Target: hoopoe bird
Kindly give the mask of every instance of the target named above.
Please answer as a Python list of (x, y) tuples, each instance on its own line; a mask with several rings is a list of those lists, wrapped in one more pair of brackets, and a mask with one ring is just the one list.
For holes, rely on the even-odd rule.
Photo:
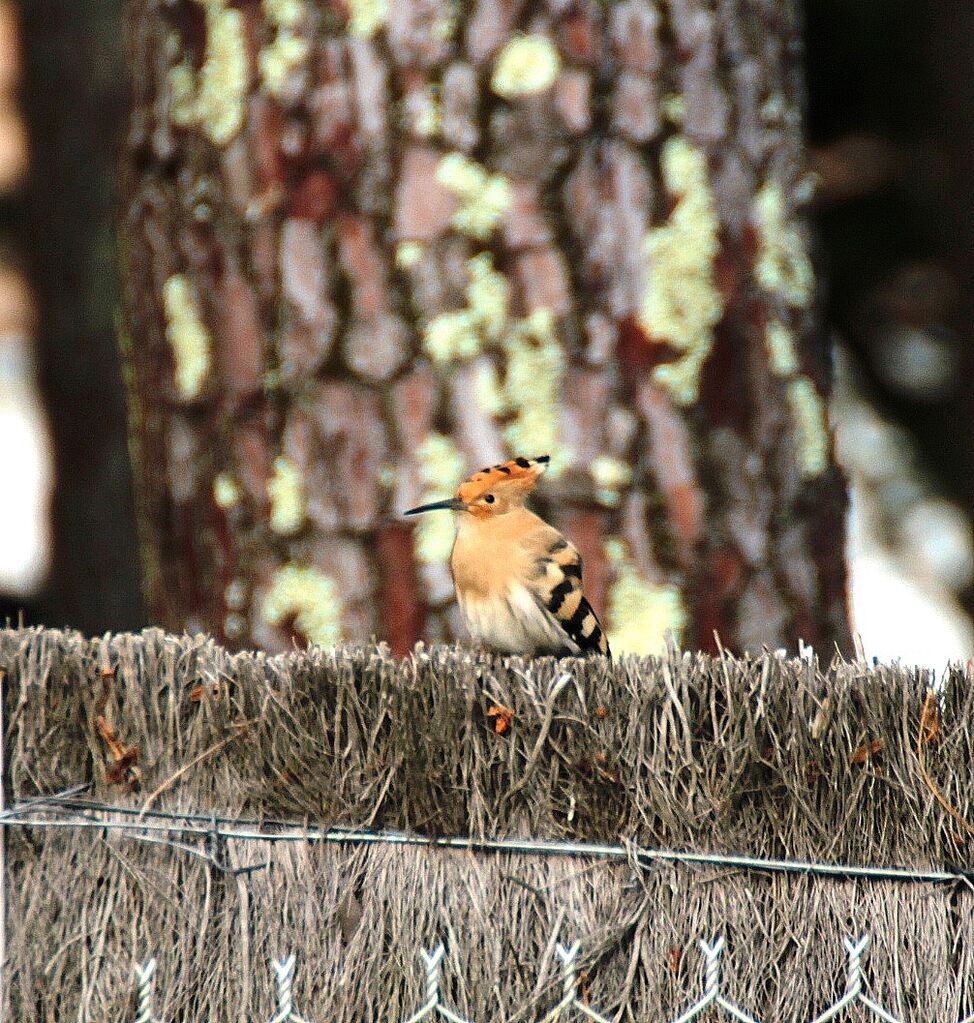
[(558, 656), (600, 654), (611, 656), (606, 636), (582, 589), (582, 560), (577, 550), (562, 534), (523, 506), (550, 460), (546, 455), (530, 459), (521, 457), (479, 471), (460, 486), (454, 497), (407, 510), (406, 516), (448, 509), (457, 514), (457, 533), (450, 561), (459, 606), (473, 640), (503, 653)]

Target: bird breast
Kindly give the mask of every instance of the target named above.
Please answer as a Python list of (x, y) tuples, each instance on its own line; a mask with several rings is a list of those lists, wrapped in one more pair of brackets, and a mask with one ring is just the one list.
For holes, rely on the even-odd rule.
[(519, 510), (480, 522), (471, 517), (461, 516), (451, 562), (459, 605), (472, 639), (489, 647), (511, 653), (530, 653), (541, 650), (573, 650), (575, 645), (541, 605), (536, 595), (537, 577), (538, 536), (556, 533), (528, 510)]
[(468, 515), (459, 516), (457, 536), (451, 557), (451, 567), (458, 596), (471, 595), (491, 599), (502, 597), (513, 582), (525, 582), (529, 577), (533, 559), (525, 540), (533, 532), (534, 520), (544, 527), (542, 522), (525, 510), (519, 509), (508, 514), (480, 521)]

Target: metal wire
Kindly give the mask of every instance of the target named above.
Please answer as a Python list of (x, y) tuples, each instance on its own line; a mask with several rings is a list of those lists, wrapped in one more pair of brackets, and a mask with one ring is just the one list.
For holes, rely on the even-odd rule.
[[(19, 803), (0, 816), (0, 826), (10, 827), (98, 829), (121, 832), (129, 839), (165, 844), (200, 857), (227, 873), (260, 869), (266, 863), (232, 870), (209, 851), (228, 839), (265, 843), (288, 842), (319, 842), (338, 845), (394, 845), (514, 854), (625, 860), (649, 867), (658, 862), (696, 864), (758, 872), (920, 883), (962, 883), (973, 888), (971, 871), (845, 864), (747, 856), (738, 854), (649, 848), (632, 845), (462, 836), (433, 837), (402, 832), (336, 828), (318, 829), (292, 823), (245, 821), (190, 813), (184, 814), (155, 812), (151, 821), (112, 820), (106, 814), (130, 817), (139, 813), (131, 808), (73, 800), (62, 806), (55, 795)], [(211, 844), (205, 851), (168, 839), (151, 838), (153, 834), (168, 836), (175, 832), (204, 839)], [(55, 817), (36, 816), (40, 812), (60, 815)], [(30, 810), (35, 816), (21, 817)]]
[[(721, 959), (725, 944), (723, 936), (717, 936), (710, 943), (700, 940), (699, 945), (703, 958), (704, 978), (702, 996), (670, 1023), (690, 1023), (705, 1016), (711, 1008), (716, 1008), (740, 1023), (759, 1023), (758, 1019), (726, 997), (721, 990)], [(858, 941), (844, 938), (847, 955), (846, 990), (840, 998), (814, 1019), (811, 1023), (830, 1023), (857, 1002), (883, 1023), (903, 1022), (865, 993), (862, 972), (862, 960), (870, 942), (869, 935), (862, 935)], [(614, 1023), (611, 1019), (594, 1008), (581, 996), (577, 966), (581, 945), (577, 942), (569, 947), (559, 944), (555, 946), (562, 979), (562, 997), (553, 1009), (536, 1023), (557, 1023), (572, 1011), (592, 1023)], [(440, 944), (431, 950), (418, 950), (425, 974), (424, 1002), (417, 1011), (405, 1019), (402, 1023), (417, 1023), (437, 1017), (451, 1023), (473, 1023), (443, 1002), (441, 992), (442, 967), (446, 949)], [(278, 1011), (267, 1023), (312, 1023), (293, 1008), (292, 987), (297, 961), (293, 954), (284, 960), (270, 960), (276, 980)], [(153, 1006), (156, 959), (150, 959), (144, 966), (136, 964), (133, 970), (138, 984), (139, 1012), (133, 1023), (159, 1023), (154, 1014)]]
[(898, 1023), (898, 1019), (862, 991), (861, 960), (870, 940), (868, 935), (863, 935), (857, 943), (846, 937), (844, 941), (848, 957), (846, 992), (839, 1001), (815, 1019), (812, 1023), (827, 1023), (839, 1015), (849, 1006), (858, 1002), (867, 1008), (872, 1014), (888, 1023)]
[(292, 988), (296, 964), (296, 958), (293, 954), (284, 960), (271, 959), (271, 965), (276, 977), (277, 989), (278, 1011), (268, 1023), (310, 1023), (305, 1018), (299, 1015), (294, 1011), (292, 1001)]
[[(84, 787), (76, 786), (61, 793), (24, 800), (0, 814), (0, 827), (95, 829), (113, 832), (132, 840), (164, 846), (198, 857), (217, 870), (238, 875), (268, 866), (267, 862), (232, 868), (224, 855), (227, 840), (261, 843), (316, 842), (339, 845), (388, 845), (457, 849), (476, 852), (623, 860), (648, 868), (657, 863), (685, 863), (763, 872), (920, 883), (971, 883), (971, 874), (961, 871), (826, 863), (608, 844), (545, 840), (423, 836), (401, 832), (335, 828), (319, 829), (292, 823), (255, 821), (190, 813), (150, 812), (136, 822), (138, 809), (73, 799)], [(699, 941), (705, 975), (701, 997), (670, 1023), (692, 1023), (713, 1008), (742, 1023), (760, 1022), (722, 993), (720, 968), (725, 939), (720, 935), (711, 942)], [(817, 1016), (811, 1023), (829, 1023), (857, 1003), (883, 1023), (902, 1023), (898, 1018), (868, 995), (864, 989), (861, 966), (870, 938), (864, 934), (857, 942), (846, 937), (847, 966), (846, 989), (840, 999)], [(556, 1006), (537, 1023), (556, 1023), (572, 1012), (593, 1023), (613, 1023), (580, 996), (577, 963), (581, 945), (568, 946), (557, 944), (555, 950), (561, 969), (562, 996)], [(445, 950), (441, 944), (431, 951), (419, 950), (426, 976), (424, 1004), (402, 1023), (419, 1023), (437, 1016), (449, 1023), (473, 1023), (441, 1001), (441, 973)], [(276, 981), (278, 1010), (268, 1023), (313, 1023), (294, 1009), (292, 991), (297, 959), (292, 955), (283, 960), (270, 960)], [(160, 1023), (154, 1012), (156, 959), (133, 966), (138, 988), (138, 1014), (134, 1023)], [(199, 839), (200, 845), (192, 845), (186, 839)], [(960, 1023), (974, 1023), (973, 1015)]]
[(136, 980), (138, 992), (138, 1013), (135, 1019), (135, 1023), (161, 1023), (155, 1015), (154, 1006), (155, 984), (155, 975), (157, 967), (157, 961), (154, 957), (143, 964), (137, 963), (133, 964), (133, 973)]

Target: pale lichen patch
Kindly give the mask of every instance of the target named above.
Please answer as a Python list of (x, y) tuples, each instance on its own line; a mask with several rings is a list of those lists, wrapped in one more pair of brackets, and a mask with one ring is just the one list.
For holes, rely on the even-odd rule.
[(593, 459), (590, 466), (590, 472), (596, 487), (596, 496), (601, 503), (610, 507), (616, 507), (620, 502), (620, 491), (630, 483), (632, 478), (632, 471), (630, 466), (620, 459), (607, 455), (600, 455)]
[(796, 224), (788, 220), (786, 215), (784, 193), (781, 183), (770, 179), (759, 191), (755, 199), (755, 217), (760, 239), (760, 244), (755, 269), (757, 280), (764, 289), (778, 296), (791, 306), (798, 308), (808, 307), (812, 299), (814, 288), (814, 273), (803, 235)]
[(349, 32), (355, 37), (368, 39), (375, 35), (385, 24), (388, 18), (389, 10), (389, 0), (348, 0), (349, 18)]
[(245, 608), (247, 603), (248, 585), (246, 580), (241, 577), (234, 577), (227, 585), (224, 591), (224, 603), (227, 608), (233, 610), (241, 610)]
[(270, 625), (280, 626), (291, 620), (299, 631), (310, 641), (321, 646), (333, 646), (341, 640), (341, 600), (335, 581), (316, 568), (290, 563), (277, 570), (263, 605), (263, 616)]
[(514, 323), (503, 342), (505, 356), (504, 399), (514, 418), (504, 427), (505, 438), (512, 452), (538, 451), (551, 452), (548, 474), (557, 477), (572, 461), (573, 455), (561, 442), (559, 427), (562, 397), (562, 385), (566, 367), (565, 355), (558, 342), (554, 316), (548, 308), (538, 308), (525, 318)]
[(705, 154), (679, 135), (668, 140), (662, 152), (662, 173), (666, 190), (678, 200), (667, 223), (648, 232), (644, 244), (649, 264), (648, 282), (640, 314), (640, 323), (654, 342), (664, 341), (682, 354), (676, 361), (655, 366), (653, 378), (669, 391), (679, 404), (689, 405), (698, 399), (701, 368), (712, 347), (712, 332), (722, 313), (722, 300), (715, 283), (714, 262), (719, 250), (719, 226), (717, 202), (709, 182)]
[(811, 380), (803, 375), (788, 382), (786, 394), (795, 430), (795, 439), (799, 468), (803, 478), (810, 479), (820, 475), (827, 469), (829, 454), (829, 435), (824, 401)]
[[(430, 432), (419, 447), (417, 453), (421, 478), (425, 487), (422, 502), (426, 503), (442, 499), (453, 494), (464, 478), (465, 463), (463, 457), (450, 437), (436, 432)], [(445, 512), (434, 512), (420, 517), (415, 534), (415, 545), (416, 557), (421, 563), (430, 564), (445, 562), (449, 558), (455, 538), (455, 530), (452, 516)]]
[(457, 28), (457, 3), (449, 5), (446, 13), (435, 20), (431, 29), (431, 33), (434, 39), (445, 42), (453, 39)]
[(687, 105), (685, 96), (681, 94), (668, 94), (662, 98), (660, 105), (661, 111), (664, 117), (673, 124), (679, 127), (683, 125), (686, 115), (686, 111)]
[(306, 17), (304, 0), (263, 0), (263, 7), (267, 22), (275, 29), (272, 41), (262, 48), (258, 57), (258, 66), (263, 87), (268, 94), (277, 97), (283, 95), (288, 80), (294, 70), (299, 67), (306, 58), (310, 49), (310, 42), (297, 31)]
[(508, 316), (510, 297), (510, 286), (505, 276), (493, 268), (493, 256), (489, 253), (481, 253), (467, 261), (469, 280), (466, 290), (466, 296), (469, 310), (488, 341), (496, 340), (502, 335)]
[(282, 535), (289, 535), (298, 531), (304, 522), (306, 511), (306, 501), (303, 477), (300, 468), (292, 459), (282, 455), (275, 458), (273, 475), (266, 486), (270, 503), (270, 524), (273, 531)]
[(766, 338), (769, 359), (769, 363), (773, 373), (778, 376), (787, 377), (797, 373), (799, 369), (799, 364), (795, 342), (792, 332), (788, 327), (779, 321), (772, 321), (767, 325)]
[(171, 117), (178, 127), (199, 127), (214, 144), (221, 146), (228, 143), (239, 133), (244, 121), (249, 69), (242, 13), (228, 6), (227, 0), (196, 0), (204, 8), (206, 37), (202, 66), (197, 77), (186, 60), (171, 68), (168, 76), (171, 93)]
[(480, 353), (485, 343), (495, 341), (500, 337), (507, 322), (510, 289), (506, 277), (494, 269), (491, 253), (481, 253), (467, 261), (468, 284), (466, 290), (467, 308), (442, 313), (428, 322), (423, 331), (423, 349), (435, 363), (442, 365), (455, 361), (470, 358)]
[(442, 127), (443, 117), (442, 102), (439, 84), (432, 83), (408, 95), (404, 101), (405, 119), (409, 128), (422, 138), (431, 138), (439, 133)]
[(760, 108), (760, 114), (763, 120), (768, 123), (775, 123), (781, 121), (787, 111), (787, 102), (783, 94), (779, 91), (775, 91), (763, 102)]
[(163, 285), (163, 300), (166, 325), (166, 337), (173, 352), (175, 385), (179, 396), (185, 400), (192, 400), (198, 397), (211, 368), (212, 356), (212, 344), (210, 335), (200, 316), (192, 287), (185, 275), (173, 275)]
[(500, 385), (499, 377), (494, 363), (488, 359), (482, 359), (475, 367), (473, 394), (478, 407), (491, 416), (500, 415), (506, 410), (506, 401)]
[(557, 476), (575, 457), (560, 442), (561, 393), (566, 366), (565, 355), (558, 341), (555, 314), (549, 309), (541, 306), (522, 319), (510, 319), (510, 286), (505, 276), (495, 269), (491, 253), (480, 253), (467, 262), (466, 308), (441, 314), (430, 321), (423, 330), (423, 349), (435, 364), (443, 366), (483, 354), (487, 348), (499, 349), (504, 359), (502, 383), (492, 362), (485, 358), (477, 367), (473, 393), (480, 408), (489, 414), (509, 417), (503, 433), (511, 451), (517, 453), (529, 450), (551, 451), (550, 475)]
[(220, 508), (226, 510), (238, 504), (242, 498), (242, 493), (236, 480), (228, 472), (221, 472), (214, 477), (213, 486), (214, 503)]
[(265, 92), (274, 97), (282, 96), (290, 76), (305, 60), (311, 47), (308, 40), (289, 29), (281, 29), (275, 35), (274, 39), (261, 50), (258, 59), (258, 63), (262, 84)]
[(400, 269), (406, 270), (415, 266), (422, 260), (424, 253), (424, 248), (422, 244), (414, 241), (402, 241), (397, 246), (395, 253), (395, 258), (396, 266)]
[(280, 28), (295, 28), (304, 20), (306, 4), (304, 0), (263, 0), (263, 5), (268, 21)]
[(771, 321), (766, 328), (766, 341), (770, 367), (773, 373), (784, 380), (786, 399), (793, 427), (794, 444), (800, 473), (804, 479), (811, 479), (821, 474), (828, 466), (830, 441), (824, 400), (810, 378), (799, 373), (800, 365), (795, 338), (790, 328), (778, 321)]
[(196, 122), (216, 145), (225, 145), (235, 137), (242, 127), (245, 110), (244, 105), (248, 81), (248, 64), (242, 13), (231, 8), (222, 0), (205, 0), (206, 22), (206, 48), (199, 76), (199, 89), (196, 101)]
[(542, 34), (517, 35), (507, 42), (496, 59), (491, 80), (491, 88), (498, 95), (507, 99), (544, 92), (553, 85), (560, 71), (561, 61), (558, 51), (551, 39)]
[(460, 153), (453, 152), (444, 156), (437, 165), (436, 176), (438, 182), (454, 194), (458, 200), (458, 206), (451, 221), (458, 231), (478, 240), (487, 241), (500, 224), (512, 205), (512, 192), (509, 182), (503, 175), (489, 173), (483, 166)]
[(196, 119), (195, 75), (187, 59), (169, 69), (168, 77), (170, 93), (170, 108), (172, 121), (177, 127), (184, 128), (192, 127)]
[(428, 322), (423, 329), (422, 345), (425, 352), (436, 364), (445, 365), (455, 361), (473, 357), (480, 352), (481, 344), (477, 323), (468, 309), (441, 313)]
[(614, 653), (657, 654), (666, 652), (667, 633), (671, 633), (677, 641), (687, 622), (687, 616), (679, 590), (675, 586), (654, 584), (643, 578), (633, 563), (623, 541), (613, 538), (605, 542), (605, 554), (614, 571), (614, 581), (609, 591), (607, 636)]

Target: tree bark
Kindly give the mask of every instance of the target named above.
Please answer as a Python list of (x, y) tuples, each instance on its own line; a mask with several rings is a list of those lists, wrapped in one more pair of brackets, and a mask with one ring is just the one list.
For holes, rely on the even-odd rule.
[(802, 193), (800, 30), (795, 3), (686, 0), (530, 4), (488, 0), (459, 8), (445, 0), (262, 0), (131, 0), (129, 32), (135, 87), (124, 190), (125, 317), (134, 370), (141, 509), (152, 564), (151, 595), (162, 624), (211, 628), (224, 642), (284, 648), (294, 633), (320, 642), (378, 634), (402, 652), (417, 639), (460, 635), (446, 562), (450, 538), (446, 519), (407, 527), (398, 516), (412, 504), (451, 492), (460, 476), (509, 455), (551, 453), (553, 461), (540, 509), (572, 538), (586, 559), (586, 589), (620, 649), (655, 649), (669, 627), (690, 647), (786, 645), (848, 646), (843, 554), (844, 486), (832, 460), (825, 412), (830, 372), (827, 345), (815, 317), (815, 281), (799, 209)]
[(34, 0), (20, 6), (23, 47), (22, 105), (30, 139), (31, 165), (23, 199), (13, 217), (18, 246), (25, 254), (39, 314), (37, 339), (41, 384), (46, 400), (55, 455), (52, 570), (37, 612), (50, 624), (68, 624), (89, 633), (140, 627), (143, 621), (126, 431), (125, 393), (116, 347), (118, 296), (112, 233), (115, 197), (112, 188), (125, 121), (125, 56), (118, 39), (122, 0), (109, 0), (80, 4)]

